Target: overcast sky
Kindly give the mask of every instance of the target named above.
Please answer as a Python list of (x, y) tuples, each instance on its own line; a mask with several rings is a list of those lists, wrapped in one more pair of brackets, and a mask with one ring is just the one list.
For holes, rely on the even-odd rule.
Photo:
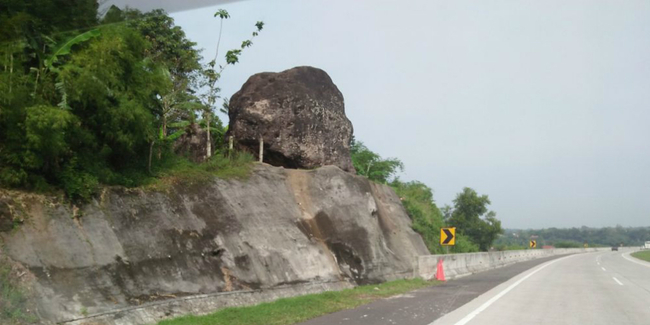
[(338, 0), (251, 0), (172, 13), (177, 22), (204, 51), (206, 58), (214, 55), (219, 21), (212, 16), (217, 7), (228, 10), (233, 17), (225, 22), (222, 49), (237, 47), (253, 30), (256, 20), (264, 20), (265, 29), (241, 58), (241, 64), (227, 68), (222, 80), (223, 95), (229, 96), (236, 92), (250, 75), (264, 71), (280, 71), (299, 65), (311, 65), (326, 70), (345, 97), (346, 113), (354, 125), (355, 136), (384, 157), (397, 157), (405, 163), (404, 180), (420, 180), (432, 188), (437, 205), (449, 204), (463, 187), (471, 187), (492, 199), (491, 207), (507, 228), (524, 228), (590, 226), (650, 226), (650, 1), (522, 1)]

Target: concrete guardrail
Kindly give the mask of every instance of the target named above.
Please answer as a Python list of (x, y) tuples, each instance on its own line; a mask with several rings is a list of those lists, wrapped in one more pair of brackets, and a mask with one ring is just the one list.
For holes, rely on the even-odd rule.
[(515, 263), (544, 257), (611, 250), (608, 246), (604, 248), (577, 248), (555, 249), (541, 249), (489, 252), (420, 256), (416, 257), (413, 276), (428, 280), (434, 279), (436, 274), (438, 261), (442, 259), (444, 272), (446, 279), (452, 279), (480, 272), (505, 266)]

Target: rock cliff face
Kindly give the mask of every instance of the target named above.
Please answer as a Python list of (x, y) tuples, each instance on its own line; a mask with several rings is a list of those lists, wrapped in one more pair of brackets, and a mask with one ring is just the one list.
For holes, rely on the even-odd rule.
[[(12, 218), (22, 219), (22, 224), (0, 227), (0, 234), (4, 247), (2, 253), (27, 271), (26, 279), (30, 279), (38, 316), (46, 322), (66, 322), (79, 318), (78, 324), (128, 324), (147, 323), (188, 311), (199, 313), (210, 312), (194, 303), (192, 310), (181, 306), (207, 299), (218, 293), (260, 292), (304, 284), (369, 283), (410, 276), (415, 256), (428, 254), (422, 239), (411, 230), (411, 223), (398, 198), (390, 188), (347, 173), (333, 166), (308, 171), (292, 170), (258, 164), (248, 180), (212, 180), (188, 186), (175, 185), (164, 192), (108, 188), (90, 204), (72, 209), (50, 197), (0, 191), (0, 225)], [(221, 297), (232, 304), (235, 295)], [(137, 311), (139, 319), (128, 317)]]
[(298, 67), (278, 73), (261, 73), (251, 76), (238, 92), (231, 97), (229, 112), (229, 135), (233, 135), (238, 147), (257, 154), (259, 147), (259, 139), (263, 137), (265, 150), (264, 161), (275, 166), (309, 169), (327, 165), (334, 165), (346, 171), (355, 172), (350, 157), (349, 148), (353, 130), (352, 125), (345, 115), (343, 96), (326, 72), (312, 67)]

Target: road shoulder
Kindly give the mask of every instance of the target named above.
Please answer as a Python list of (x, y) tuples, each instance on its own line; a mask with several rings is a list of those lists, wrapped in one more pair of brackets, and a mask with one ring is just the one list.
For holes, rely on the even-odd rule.
[(408, 325), (426, 325), (469, 303), (478, 298), (489, 300), (489, 296), (484, 294), (510, 281), (525, 275), (526, 272), (542, 264), (562, 257), (561, 255), (522, 262), (449, 281), (441, 285), (418, 290), (395, 297), (380, 300), (356, 309), (346, 310), (327, 315), (301, 323), (303, 325), (334, 325), (338, 324), (371, 325), (393, 324)]

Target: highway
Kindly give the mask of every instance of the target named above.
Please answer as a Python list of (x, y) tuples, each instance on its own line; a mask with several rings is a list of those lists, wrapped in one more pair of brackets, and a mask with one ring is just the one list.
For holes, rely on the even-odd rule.
[(623, 250), (619, 252), (611, 251), (571, 255), (525, 262), (449, 281), (443, 285), (422, 289), (399, 297), (380, 300), (365, 306), (328, 315), (308, 321), (303, 325), (339, 324), (362, 325), (396, 324), (405, 325), (446, 325), (583, 324), (650, 324), (650, 264), (629, 256), (630, 250)]
[(650, 324), (650, 263), (641, 262), (629, 256), (630, 251), (620, 251), (572, 255), (548, 262), (525, 272), (505, 282), (467, 304), (432, 323), (438, 325), (537, 324), (632, 324), (645, 325)]

